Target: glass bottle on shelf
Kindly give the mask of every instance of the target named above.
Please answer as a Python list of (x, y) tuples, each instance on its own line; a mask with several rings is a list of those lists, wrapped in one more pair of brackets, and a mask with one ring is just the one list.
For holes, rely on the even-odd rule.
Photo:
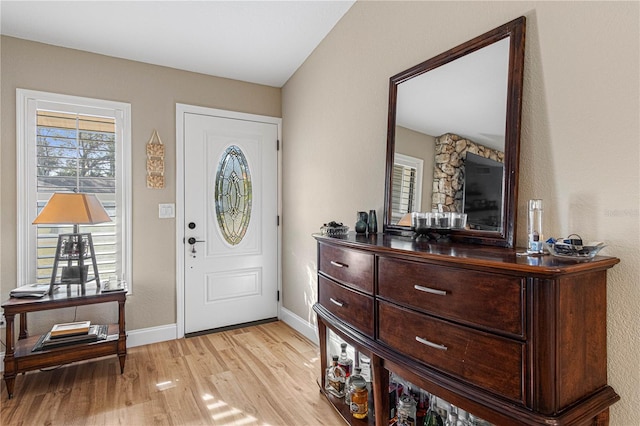
[(457, 407), (453, 405), (452, 404), (448, 412), (447, 419), (444, 424), (444, 426), (458, 426), (458, 416)]
[(397, 405), (397, 392), (398, 384), (396, 380), (396, 376), (392, 373), (390, 375), (388, 392), (389, 404), (389, 411), (388, 416), (390, 425), (396, 423), (397, 419), (396, 407)]
[(434, 395), (430, 395), (429, 402), (429, 408), (423, 424), (423, 426), (444, 426), (444, 422), (438, 411), (437, 402), (437, 397)]
[(428, 393), (420, 388), (419, 393), (419, 397), (417, 406), (416, 411), (416, 426), (423, 426), (425, 418), (427, 413), (428, 407)]
[(460, 408), (457, 409), (458, 414), (458, 418), (457, 423), (458, 426), (467, 426), (471, 425), (469, 418), (469, 413), (464, 410)]
[(351, 375), (346, 378), (345, 387), (345, 404), (349, 406), (351, 405), (351, 389), (352, 379), (357, 375), (361, 375), (361, 368), (355, 366), (354, 370), (354, 374)]
[(337, 397), (342, 398), (345, 396), (345, 387), (346, 373), (343, 368), (338, 365), (338, 356), (333, 354), (332, 360), (332, 364), (326, 369), (325, 378), (325, 390)]
[(353, 417), (357, 419), (363, 419), (367, 417), (368, 411), (368, 394), (367, 383), (363, 376), (360, 373), (359, 368), (356, 368), (350, 379), (350, 387), (349, 392), (351, 396), (350, 411)]
[(396, 425), (399, 426), (415, 426), (416, 410), (416, 401), (409, 394), (405, 394), (400, 397), (398, 404), (397, 411), (397, 415), (398, 419)]
[(353, 361), (352, 359), (348, 357), (346, 349), (347, 348), (347, 344), (342, 342), (341, 347), (341, 352), (340, 356), (338, 360), (338, 365), (343, 368), (346, 374), (346, 377), (350, 376), (353, 368)]

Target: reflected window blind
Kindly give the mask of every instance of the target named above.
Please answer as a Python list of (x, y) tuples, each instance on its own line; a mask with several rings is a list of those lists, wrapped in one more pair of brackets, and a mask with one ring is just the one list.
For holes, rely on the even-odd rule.
[(416, 169), (414, 168), (394, 163), (392, 183), (393, 181), (392, 196), (392, 219), (394, 223), (399, 221), (405, 214), (413, 211), (414, 207), (416, 184)]

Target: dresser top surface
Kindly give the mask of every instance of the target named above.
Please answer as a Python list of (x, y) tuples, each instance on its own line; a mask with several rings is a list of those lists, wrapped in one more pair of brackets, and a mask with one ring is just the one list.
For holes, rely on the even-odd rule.
[(365, 235), (350, 232), (344, 237), (329, 237), (318, 234), (313, 235), (319, 242), (373, 252), (377, 254), (393, 255), (417, 260), (421, 259), (435, 262), (501, 269), (539, 275), (552, 275), (582, 272), (610, 268), (619, 262), (619, 258), (604, 256), (598, 256), (589, 260), (578, 260), (558, 258), (550, 255), (536, 256), (525, 255), (525, 248), (507, 248), (470, 244), (445, 242), (421, 241), (409, 237), (383, 234)]

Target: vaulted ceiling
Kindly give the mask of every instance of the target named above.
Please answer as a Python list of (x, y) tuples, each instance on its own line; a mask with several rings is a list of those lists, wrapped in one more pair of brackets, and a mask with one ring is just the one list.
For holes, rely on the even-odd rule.
[(350, 0), (330, 1), (78, 1), (13, 1), (1, 0), (0, 5), (0, 31), (3, 35), (179, 69), (281, 88), (355, 2)]

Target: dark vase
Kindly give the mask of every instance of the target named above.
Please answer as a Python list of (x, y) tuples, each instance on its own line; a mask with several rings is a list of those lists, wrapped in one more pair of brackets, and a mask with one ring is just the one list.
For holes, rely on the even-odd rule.
[(371, 234), (376, 234), (378, 230), (376, 214), (376, 210), (370, 210), (368, 220), (368, 233)]
[(361, 234), (365, 233), (367, 232), (368, 224), (368, 217), (367, 213), (363, 211), (359, 211), (358, 213), (357, 211), (357, 220), (355, 225), (355, 229), (356, 233)]

